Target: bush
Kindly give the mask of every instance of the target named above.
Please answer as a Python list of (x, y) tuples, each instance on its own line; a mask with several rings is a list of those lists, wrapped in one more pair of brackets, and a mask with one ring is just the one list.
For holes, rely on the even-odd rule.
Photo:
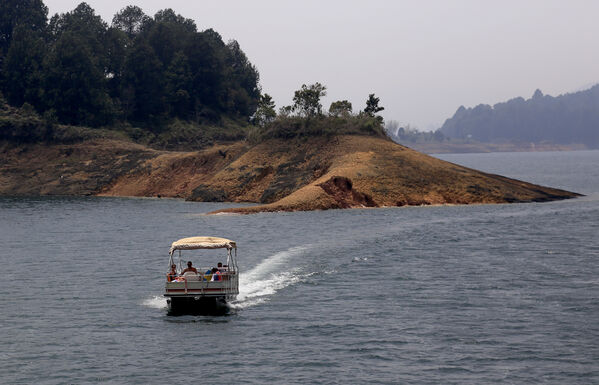
[(279, 115), (276, 120), (262, 128), (256, 127), (248, 133), (247, 137), (250, 142), (255, 143), (272, 138), (281, 138), (286, 139), (290, 138), (316, 136), (357, 135), (364, 135), (388, 138), (380, 117), (372, 117), (365, 114), (352, 115), (348, 115), (342, 116), (320, 116), (309, 118), (294, 116), (283, 116)]
[(220, 141), (232, 141), (246, 139), (246, 134), (242, 126), (237, 122), (225, 120), (221, 121), (221, 125), (201, 125), (176, 119), (168, 125), (163, 132), (150, 138), (146, 143), (153, 147), (172, 150), (193, 149), (199, 149), (211, 145), (215, 142)]

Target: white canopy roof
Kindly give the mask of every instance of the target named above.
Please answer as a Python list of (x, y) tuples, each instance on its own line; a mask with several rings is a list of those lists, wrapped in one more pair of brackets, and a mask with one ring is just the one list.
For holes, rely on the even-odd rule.
[(176, 250), (210, 249), (214, 249), (223, 248), (231, 249), (236, 248), (236, 242), (228, 239), (216, 237), (189, 237), (178, 240), (172, 243), (171, 248), (169, 254), (171, 254)]

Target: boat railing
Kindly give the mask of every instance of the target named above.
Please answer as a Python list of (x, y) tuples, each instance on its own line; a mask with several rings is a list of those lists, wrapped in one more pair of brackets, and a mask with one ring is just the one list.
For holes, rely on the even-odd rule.
[(231, 294), (237, 294), (238, 290), (238, 276), (236, 271), (228, 270), (230, 271), (223, 271), (217, 275), (218, 279), (212, 280), (213, 273), (204, 273), (192, 274), (188, 273), (183, 275), (178, 275), (173, 279), (167, 276), (167, 283), (175, 284), (178, 283), (183, 284), (186, 294), (188, 290), (202, 290), (214, 288), (215, 289), (221, 289), (224, 293)]
[[(230, 278), (236, 275), (236, 272), (232, 270), (227, 270), (221, 271), (218, 273), (207, 272), (211, 269), (198, 269), (197, 275), (194, 275), (187, 273), (189, 275), (181, 274), (177, 274), (175, 278), (171, 280), (172, 282), (179, 281), (184, 281), (187, 277), (189, 281), (214, 281), (218, 282), (219, 281), (230, 280)], [(219, 278), (213, 279), (214, 275)], [(201, 271), (205, 271), (204, 273)]]

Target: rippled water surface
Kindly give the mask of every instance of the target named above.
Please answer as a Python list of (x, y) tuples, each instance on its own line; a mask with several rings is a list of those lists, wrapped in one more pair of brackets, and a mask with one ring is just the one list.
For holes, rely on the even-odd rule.
[[(2, 260), (0, 332), (0, 383), (12, 384), (205, 382), (244, 383), (308, 383), (523, 384), (527, 383), (582, 384), (599, 382), (599, 151), (585, 152), (446, 155), (442, 158), (474, 168), (584, 193), (584, 198), (552, 203), (398, 208), (262, 214), (247, 216), (207, 216), (202, 214), (227, 205), (183, 202), (179, 200), (96, 198), (0, 198), (0, 240)], [(170, 242), (191, 235), (222, 235), (238, 241), (242, 291), (228, 317), (167, 317), (162, 292)]]

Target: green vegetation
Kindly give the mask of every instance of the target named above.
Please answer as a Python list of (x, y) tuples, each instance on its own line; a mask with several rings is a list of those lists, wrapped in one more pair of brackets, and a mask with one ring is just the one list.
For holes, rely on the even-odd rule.
[(336, 117), (344, 116), (348, 116), (351, 115), (352, 111), (352, 105), (349, 101), (345, 100), (341, 100), (343, 101), (336, 101), (332, 103), (331, 104), (329, 108), (329, 115)]
[(327, 115), (322, 112), (321, 97), (326, 96), (326, 87), (318, 82), (311, 85), (302, 85), (300, 89), (294, 92), (293, 106), (285, 106), (280, 109), (278, 115), (274, 114), (275, 106), (269, 96), (266, 103), (261, 103), (258, 111), (268, 111), (269, 119), (261, 119), (254, 129), (249, 132), (248, 139), (253, 142), (257, 142), (271, 138), (290, 138), (314, 136), (351, 135), (365, 135), (387, 137), (382, 118), (374, 114), (384, 108), (378, 106), (378, 98), (376, 98), (376, 110), (370, 110), (368, 101), (375, 97), (372, 93), (366, 103), (366, 109), (356, 114), (352, 114), (352, 104), (346, 100), (332, 102)]
[(384, 110), (384, 107), (380, 107), (379, 104), (380, 99), (374, 96), (376, 95), (370, 93), (369, 97), (366, 102), (366, 107), (364, 111), (368, 116), (374, 117), (376, 113), (380, 112), (380, 111)]
[(369, 95), (364, 110), (354, 114), (351, 103), (346, 100), (333, 102), (326, 114), (320, 101), (326, 94), (327, 87), (319, 83), (304, 85), (294, 93), (293, 105), (281, 108), (277, 114), (272, 96), (261, 93), (258, 71), (249, 61), (236, 40), (224, 43), (220, 35), (212, 30), (198, 31), (195, 22), (167, 9), (159, 11), (152, 17), (146, 15), (138, 6), (129, 6), (118, 12), (109, 26), (87, 3), (82, 3), (70, 12), (54, 15), (48, 21), (48, 10), (41, 0), (5, 0), (0, 3), (0, 96), (0, 139), (22, 142), (72, 142), (95, 138), (126, 138), (158, 148), (175, 149), (201, 148), (217, 142), (247, 139), (255, 141), (273, 137), (284, 138), (319, 135), (354, 134), (385, 136), (382, 117), (375, 115), (383, 109), (374, 94)]
[(41, 115), (64, 125), (113, 128), (136, 127), (144, 132), (141, 136), (163, 137), (165, 132), (173, 130), (181, 132), (181, 126), (193, 126), (200, 131), (206, 131), (201, 127), (228, 126), (232, 121), (244, 126), (255, 112), (260, 98), (259, 75), (236, 41), (224, 43), (220, 35), (212, 30), (198, 31), (194, 21), (178, 15), (171, 9), (160, 10), (153, 18), (145, 15), (139, 7), (128, 6), (115, 15), (110, 26), (102, 20), (88, 4), (82, 3), (70, 12), (47, 18), (47, 7), (39, 0), (7, 0), (0, 3), (0, 89), (9, 105), (19, 108), (27, 102)]
[(73, 143), (85, 140), (104, 138), (121, 139), (127, 139), (126, 132), (99, 128), (93, 129), (87, 127), (77, 126), (69, 126), (56, 124), (54, 117), (48, 115), (41, 117), (30, 104), (26, 103), (20, 108), (15, 108), (8, 105), (0, 93), (0, 140), (5, 140), (22, 143), (49, 142)]

